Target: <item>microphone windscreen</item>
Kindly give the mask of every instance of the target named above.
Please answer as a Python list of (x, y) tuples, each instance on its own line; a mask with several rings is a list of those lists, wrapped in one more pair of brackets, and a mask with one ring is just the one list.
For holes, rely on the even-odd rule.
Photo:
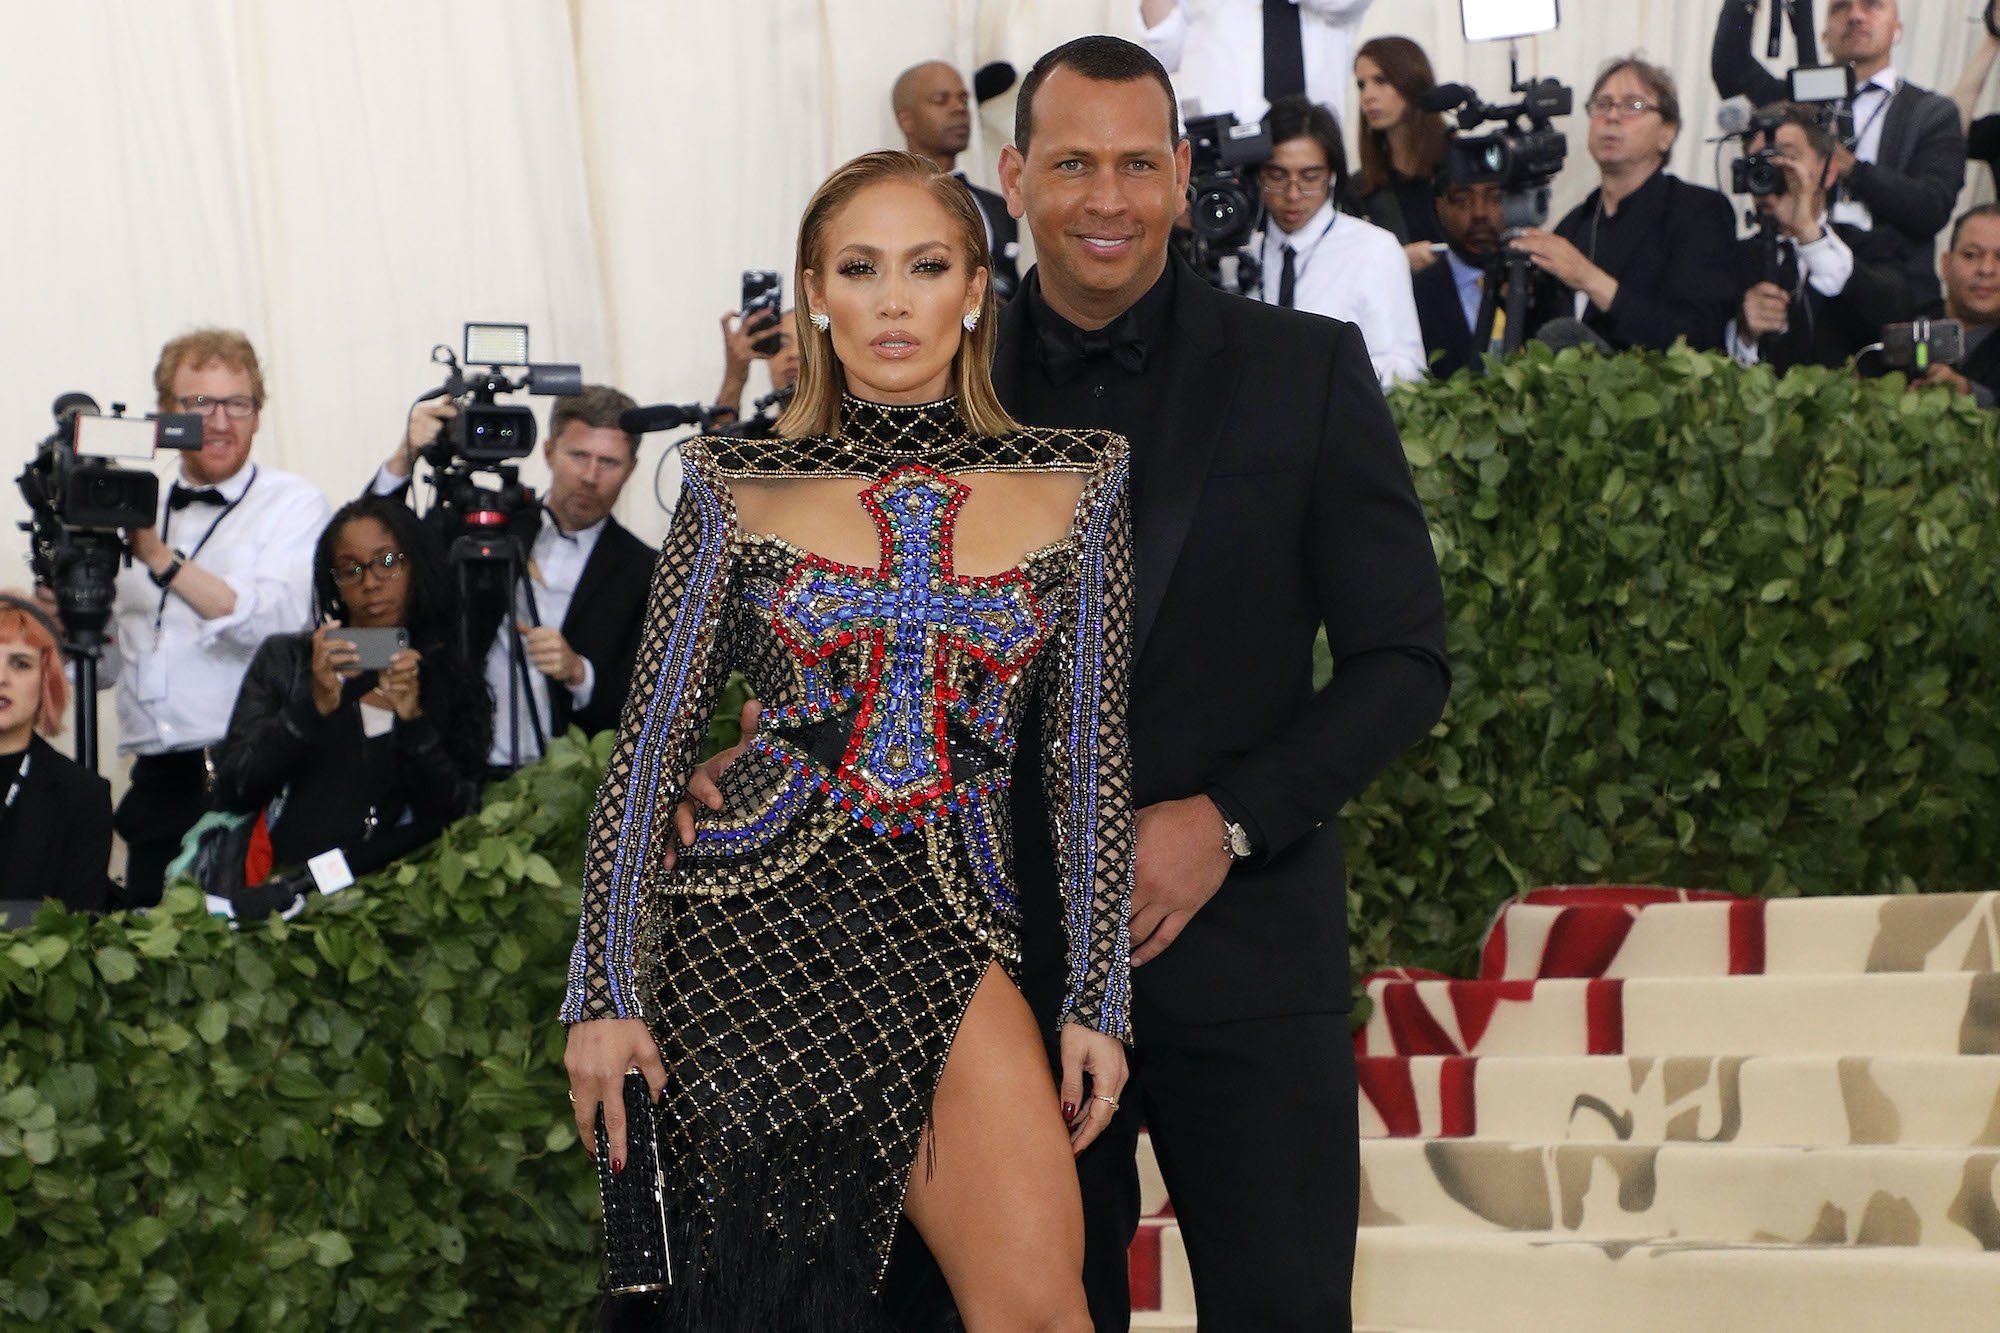
[(701, 420), (701, 408), (697, 406), (670, 404), (662, 404), (625, 409), (619, 416), (619, 428), (630, 435), (678, 428)]
[(1749, 128), (1754, 112), (1753, 104), (1748, 96), (1739, 94), (1723, 101), (1717, 108), (1717, 127), (1723, 135), (1740, 135)]
[(982, 103), (1002, 95), (1014, 86), (1017, 80), (1017, 75), (1014, 65), (1004, 61), (994, 61), (983, 66), (974, 74), (973, 93), (976, 101)]
[(1440, 113), (1451, 110), (1477, 98), (1475, 90), (1462, 83), (1440, 84), (1421, 95), (1420, 102), (1423, 111)]

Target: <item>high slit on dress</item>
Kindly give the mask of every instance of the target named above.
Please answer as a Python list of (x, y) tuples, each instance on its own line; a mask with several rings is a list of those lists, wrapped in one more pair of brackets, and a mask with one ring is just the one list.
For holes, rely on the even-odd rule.
[[(814, 1327), (801, 1303), (865, 1299), (878, 1288), (938, 1080), (973, 993), (992, 962), (1020, 982), (1007, 789), (1019, 715), (1030, 706), (1044, 711), (1042, 766), (1062, 878), (1070, 954), (1063, 1018), (1129, 1040), (1128, 923), (1134, 826), (1123, 715), (1131, 637), (1130, 546), (1125, 442), (1105, 433), (1032, 430), (994, 439), (967, 430), (953, 401), (896, 409), (845, 398), (834, 435), (777, 441), (699, 440), (684, 446), (684, 488), (659, 563), (632, 693), (599, 797), (586, 854), (584, 905), (562, 1018), (639, 1017), (649, 1023), (668, 1068), (661, 1136), (678, 1236), (679, 1327), (708, 1327), (695, 1312), (754, 1297), (782, 1327)], [(1069, 536), (994, 577), (963, 578), (953, 568), (953, 525), (972, 473), (1077, 472), (1086, 478)], [(881, 539), (876, 567), (845, 566), (737, 524), (731, 478), (851, 477)], [(723, 809), (697, 812), (697, 839), (662, 873), (672, 817), (730, 671), (742, 671), (764, 708), (756, 738), (722, 778)]]

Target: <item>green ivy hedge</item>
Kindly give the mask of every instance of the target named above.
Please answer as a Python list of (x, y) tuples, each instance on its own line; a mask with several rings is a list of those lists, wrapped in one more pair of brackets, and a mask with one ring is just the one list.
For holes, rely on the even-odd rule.
[[(2000, 569), (1996, 424), (1961, 399), (1807, 370), (1779, 380), (1694, 353), (1603, 359), (1533, 350), (1495, 376), (1398, 391), (1392, 398), (1432, 521), (1448, 596), (1456, 694), (1440, 727), (1346, 813), (1356, 968), (1392, 960), (1463, 969), (1496, 905), (1532, 882), (1611, 879), (1692, 883), (1774, 894), (1987, 888), (2000, 830), (2000, 638), (1993, 591)], [(594, 1187), (569, 1119), (556, 1014), (571, 939), (583, 822), (610, 740), (562, 740), (429, 851), (283, 923), (231, 932), (183, 888), (145, 919), (72, 917), (52, 909), (0, 946), (0, 1326), (182, 1330), (576, 1326), (590, 1303), (598, 1264)], [(716, 744), (734, 738), (734, 698), (717, 717)]]

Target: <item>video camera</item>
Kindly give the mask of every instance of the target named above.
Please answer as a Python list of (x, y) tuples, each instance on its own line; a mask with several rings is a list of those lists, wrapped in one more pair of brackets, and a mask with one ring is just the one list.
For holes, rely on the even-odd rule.
[[(1243, 292), (1254, 288), (1260, 276), (1255, 258), (1242, 250), (1262, 218), (1260, 196), (1253, 170), (1272, 156), (1273, 144), (1263, 122), (1239, 123), (1231, 112), (1189, 118), (1185, 127), (1191, 150), (1189, 196), (1192, 233), (1188, 258), (1211, 285)], [(1224, 272), (1233, 260), (1235, 273)]]
[[(433, 347), (432, 362), (447, 366), (445, 384), (425, 398), (445, 397), (458, 404), (458, 413), (421, 456), (433, 468), (432, 480), (447, 542), (456, 545), (461, 538), (479, 532), (496, 532), (533, 504), (533, 493), (521, 485), (513, 462), (532, 453), (538, 435), (533, 410), (522, 404), (497, 402), (500, 394), (524, 390), (536, 395), (563, 396), (581, 392), (583, 375), (576, 364), (533, 364), (528, 358), (529, 330), (525, 324), (467, 322), (463, 332), (464, 368), (447, 345)], [(498, 485), (483, 485), (475, 474), (493, 473)], [(510, 379), (504, 371), (515, 366), (526, 370), (519, 379)]]
[[(1567, 158), (1567, 135), (1552, 127), (1552, 119), (1573, 113), (1574, 91), (1553, 77), (1522, 81), (1517, 72), (1510, 85), (1520, 100), (1506, 104), (1487, 104), (1470, 87), (1460, 84), (1442, 84), (1422, 96), (1423, 110), (1441, 113), (1456, 110), (1460, 133), (1449, 142), (1446, 168), (1449, 180), (1456, 185), (1496, 184), (1501, 188), (1503, 225), (1509, 229), (1545, 226), (1550, 211), (1551, 185)], [(1497, 121), (1502, 127), (1484, 135), (1473, 136), (1463, 133)]]

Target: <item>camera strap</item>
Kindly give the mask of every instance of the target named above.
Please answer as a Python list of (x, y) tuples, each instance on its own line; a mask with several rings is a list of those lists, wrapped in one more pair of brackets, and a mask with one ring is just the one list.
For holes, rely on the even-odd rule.
[[(185, 563), (192, 563), (220, 527), (250, 494), (258, 475), (257, 465), (253, 464), (249, 479), (240, 495), (227, 504), (190, 551), (183, 556)], [(165, 610), (170, 596), (170, 589), (162, 589), (154, 627), (156, 633), (162, 628)], [(172, 510), (169, 505), (161, 521), (161, 540), (171, 548), (170, 535)]]
[(0, 811), (11, 811), (16, 803), (30, 770), (32, 755), (32, 751), (23, 751), (19, 768), (4, 797), (4, 804), (0, 804)]

